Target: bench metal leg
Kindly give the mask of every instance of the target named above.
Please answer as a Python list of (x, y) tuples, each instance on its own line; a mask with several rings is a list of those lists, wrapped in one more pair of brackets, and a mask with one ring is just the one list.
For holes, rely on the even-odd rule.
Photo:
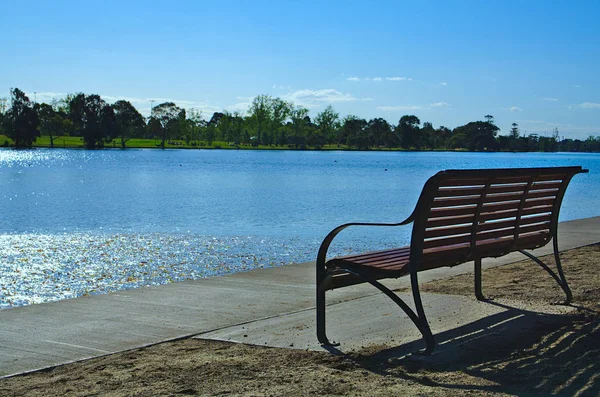
[(324, 282), (324, 279), (321, 283), (317, 283), (317, 294), (316, 298), (317, 316), (316, 322), (317, 330), (317, 337), (318, 341), (322, 344), (329, 345), (331, 344), (328, 339), (326, 335), (326, 306)]
[(474, 273), (475, 293), (476, 299), (480, 301), (485, 301), (486, 299), (482, 292), (482, 261), (480, 257), (479, 259), (475, 259), (474, 264)]
[(418, 315), (398, 296), (382, 284), (367, 275), (356, 269), (343, 269), (350, 273), (356, 275), (380, 290), (396, 303), (409, 317), (417, 327), (423, 336), (426, 344), (426, 349), (421, 353), (426, 354), (430, 354), (434, 349), (436, 344), (424, 312), (418, 288), (418, 285), (413, 284), (413, 295)]
[(562, 267), (559, 255), (558, 246), (558, 242), (556, 236), (553, 239), (553, 244), (555, 261), (558, 273), (558, 275), (546, 264), (538, 258), (530, 253), (523, 250), (518, 250), (523, 254), (538, 264), (551, 275), (563, 290), (566, 295), (566, 304), (570, 304), (572, 300), (572, 293), (569, 287), (565, 276)]
[(316, 299), (317, 319), (316, 317), (317, 335), (318, 341), (322, 344), (331, 345), (326, 335), (326, 295), (325, 284), (327, 277), (325, 271), (319, 267), (317, 269), (317, 280)]

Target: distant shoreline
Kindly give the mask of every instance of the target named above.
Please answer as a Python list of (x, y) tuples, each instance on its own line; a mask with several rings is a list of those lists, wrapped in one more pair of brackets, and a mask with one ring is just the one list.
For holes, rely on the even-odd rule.
[[(456, 149), (440, 148), (435, 149), (429, 148), (385, 148), (381, 147), (369, 148), (353, 148), (346, 145), (325, 145), (320, 147), (287, 145), (237, 145), (225, 142), (220, 142), (210, 145), (193, 142), (188, 143), (180, 140), (172, 140), (170, 144), (166, 142), (164, 149), (160, 144), (160, 139), (132, 139), (126, 143), (126, 147), (122, 148), (120, 142), (114, 141), (106, 143), (104, 147), (95, 149), (89, 149), (84, 146), (81, 137), (66, 136), (54, 139), (54, 149), (92, 150), (113, 149), (121, 150), (134, 149), (160, 149), (211, 150), (238, 150), (309, 151), (338, 151), (369, 152), (452, 152), (495, 153), (600, 153), (596, 151), (549, 152), (537, 151), (510, 151), (494, 150), (472, 151), (465, 148)], [(42, 136), (29, 148), (19, 148), (19, 150), (46, 148), (51, 148), (49, 136)], [(4, 135), (0, 135), (0, 148), (14, 148), (14, 143)]]

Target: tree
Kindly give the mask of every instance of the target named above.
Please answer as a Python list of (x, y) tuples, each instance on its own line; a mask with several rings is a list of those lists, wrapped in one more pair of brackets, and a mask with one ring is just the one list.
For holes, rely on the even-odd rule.
[(119, 136), (117, 120), (114, 110), (110, 105), (105, 103), (102, 107), (100, 111), (100, 115), (99, 126), (101, 132), (100, 141), (96, 141), (96, 147), (104, 147), (104, 141), (108, 142), (115, 138)]
[(50, 147), (54, 149), (54, 141), (65, 134), (65, 131), (68, 127), (66, 121), (65, 115), (59, 111), (57, 112), (50, 104), (42, 103), (36, 106), (38, 115), (40, 122), (40, 130), (41, 134), (49, 136), (50, 142)]
[(3, 117), (4, 125), (4, 129), (7, 136), (13, 140), (16, 148), (27, 147), (31, 147), (33, 143), (39, 135), (38, 127), (39, 123), (39, 119), (33, 105), (24, 92), (17, 88), (11, 89), (11, 106)]
[(435, 130), (434, 135), (434, 142), (433, 149), (440, 148), (449, 148), (450, 140), (452, 136), (452, 131), (448, 128), (444, 126), (440, 126), (439, 128)]
[(294, 107), (293, 103), (283, 100), (279, 98), (275, 98), (271, 100), (272, 116), (271, 132), (276, 135), (279, 133), (279, 138), (277, 140), (279, 144), (285, 144), (286, 139), (285, 134), (285, 130), (282, 128), (285, 121), (288, 117), (292, 116), (294, 111)]
[(339, 118), (339, 113), (336, 112), (330, 104), (321, 112), (315, 117), (315, 122), (318, 133), (320, 134), (327, 143), (333, 143), (336, 139), (337, 131), (340, 127)]
[(89, 149), (102, 148), (106, 139), (111, 138), (115, 134), (116, 126), (116, 122), (114, 113), (111, 108), (100, 96), (95, 94), (89, 95), (79, 94), (83, 96), (83, 102), (79, 95), (75, 97), (74, 101), (77, 111), (82, 111), (83, 119), (79, 120), (82, 130), (82, 134), (84, 146)]
[(245, 120), (243, 116), (240, 112), (237, 111), (233, 113), (233, 134), (232, 138), (233, 138), (235, 144), (238, 145), (242, 142), (242, 137), (244, 133), (243, 131), (244, 129)]
[(413, 147), (417, 148), (417, 149), (421, 147), (421, 143), (419, 133), (419, 128), (420, 122), (419, 118), (413, 115), (405, 115), (400, 118), (397, 128), (398, 133), (400, 140), (401, 146), (407, 149)]
[(356, 147), (360, 149), (368, 149), (368, 138), (365, 130), (367, 126), (367, 121), (352, 115), (348, 115), (344, 120), (344, 123), (342, 129), (342, 134), (341, 138), (344, 138), (347, 145), (351, 147)]
[[(469, 151), (497, 150), (498, 146), (498, 142), (496, 140), (496, 136), (499, 129), (497, 126), (489, 122), (478, 121), (474, 122), (471, 122), (463, 126), (457, 127), (453, 130), (453, 147), (466, 147)], [(460, 144), (460, 146), (455, 145)]]
[(258, 95), (253, 100), (249, 109), (250, 116), (256, 127), (257, 139), (259, 144), (265, 142), (264, 135), (267, 128), (272, 121), (272, 113), (273, 109), (272, 104), (272, 98), (267, 95)]
[(392, 128), (386, 120), (382, 118), (376, 118), (369, 121), (366, 128), (366, 132), (368, 136), (368, 139), (370, 146), (375, 146), (375, 147), (383, 145), (387, 147), (392, 147), (397, 141), (393, 133), (392, 132)]
[(187, 118), (188, 123), (187, 127), (184, 132), (184, 136), (186, 140), (186, 143), (199, 141), (202, 134), (202, 130), (206, 127), (206, 121), (202, 117), (202, 111), (190, 109), (188, 119)]
[(164, 150), (166, 140), (176, 135), (179, 131), (179, 125), (178, 121), (182, 114), (185, 118), (185, 111), (177, 106), (172, 102), (166, 102), (155, 106), (152, 110), (152, 117), (159, 122), (160, 126), (159, 136), (161, 140), (161, 146)]
[(160, 122), (157, 118), (151, 116), (148, 120), (146, 129), (147, 133), (147, 137), (151, 137), (153, 138), (160, 137), (162, 133), (162, 126)]
[[(309, 110), (303, 107), (299, 106), (295, 107), (291, 110), (292, 130), (292, 139), (296, 146), (306, 144), (306, 132), (307, 122), (306, 118), (308, 117)], [(308, 121), (310, 124), (310, 117)]]
[(73, 128), (76, 134), (82, 136), (84, 145), (87, 149), (104, 148), (104, 142), (111, 139), (116, 136), (117, 132), (116, 119), (115, 114), (111, 106), (104, 101), (100, 96), (95, 94), (89, 95), (79, 93), (68, 95), (66, 99), (68, 111), (68, 117), (72, 122)]
[(0, 97), (0, 134), (4, 134), (4, 120), (6, 115), (8, 99), (4, 97)]
[(119, 100), (112, 105), (116, 121), (116, 135), (120, 140), (121, 148), (126, 148), (126, 142), (130, 140), (133, 137), (141, 137), (146, 126), (144, 118), (130, 102), (125, 100)]
[(516, 123), (512, 123), (512, 126), (510, 131), (509, 136), (511, 139), (517, 139), (519, 136), (519, 131), (518, 124)]
[(86, 120), (85, 112), (86, 104), (86, 95), (82, 93), (76, 94), (68, 94), (65, 99), (67, 109), (67, 113), (68, 117), (73, 123), (73, 127), (76, 135), (82, 136)]
[(420, 138), (420, 142), (423, 146), (431, 148), (435, 148), (436, 142), (435, 130), (431, 122), (424, 122), (419, 134)]
[(494, 116), (487, 114), (489, 115), (485, 115), (484, 118), (485, 118), (487, 123), (494, 124), (495, 120), (494, 122)]

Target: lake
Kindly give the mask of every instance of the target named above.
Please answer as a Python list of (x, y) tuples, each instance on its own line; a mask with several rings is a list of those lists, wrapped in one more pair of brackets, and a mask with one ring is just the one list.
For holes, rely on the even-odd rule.
[[(108, 150), (96, 151), (52, 149), (18, 150), (0, 149), (0, 262), (0, 308), (106, 292), (115, 290), (205, 277), (269, 266), (314, 260), (320, 241), (334, 226), (351, 221), (399, 222), (411, 213), (425, 180), (440, 170), (469, 168), (536, 167), (580, 165), (591, 172), (575, 176), (565, 195), (560, 220), (568, 220), (600, 215), (600, 154), (538, 153), (395, 152), (207, 150)], [(410, 227), (388, 229), (356, 230), (341, 235), (332, 247), (334, 253), (383, 248), (408, 243)]]

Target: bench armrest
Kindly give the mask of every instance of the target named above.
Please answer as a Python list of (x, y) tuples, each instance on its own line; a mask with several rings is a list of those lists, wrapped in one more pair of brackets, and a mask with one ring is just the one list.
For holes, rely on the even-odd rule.
[(339, 226), (334, 229), (326, 236), (321, 245), (318, 252), (317, 259), (316, 263), (317, 267), (321, 266), (324, 268), (327, 252), (331, 243), (338, 234), (343, 230), (349, 227), (354, 226), (400, 226), (409, 224), (413, 222), (414, 218), (414, 211), (408, 218), (403, 221), (399, 223), (364, 223), (360, 222), (343, 224)]

